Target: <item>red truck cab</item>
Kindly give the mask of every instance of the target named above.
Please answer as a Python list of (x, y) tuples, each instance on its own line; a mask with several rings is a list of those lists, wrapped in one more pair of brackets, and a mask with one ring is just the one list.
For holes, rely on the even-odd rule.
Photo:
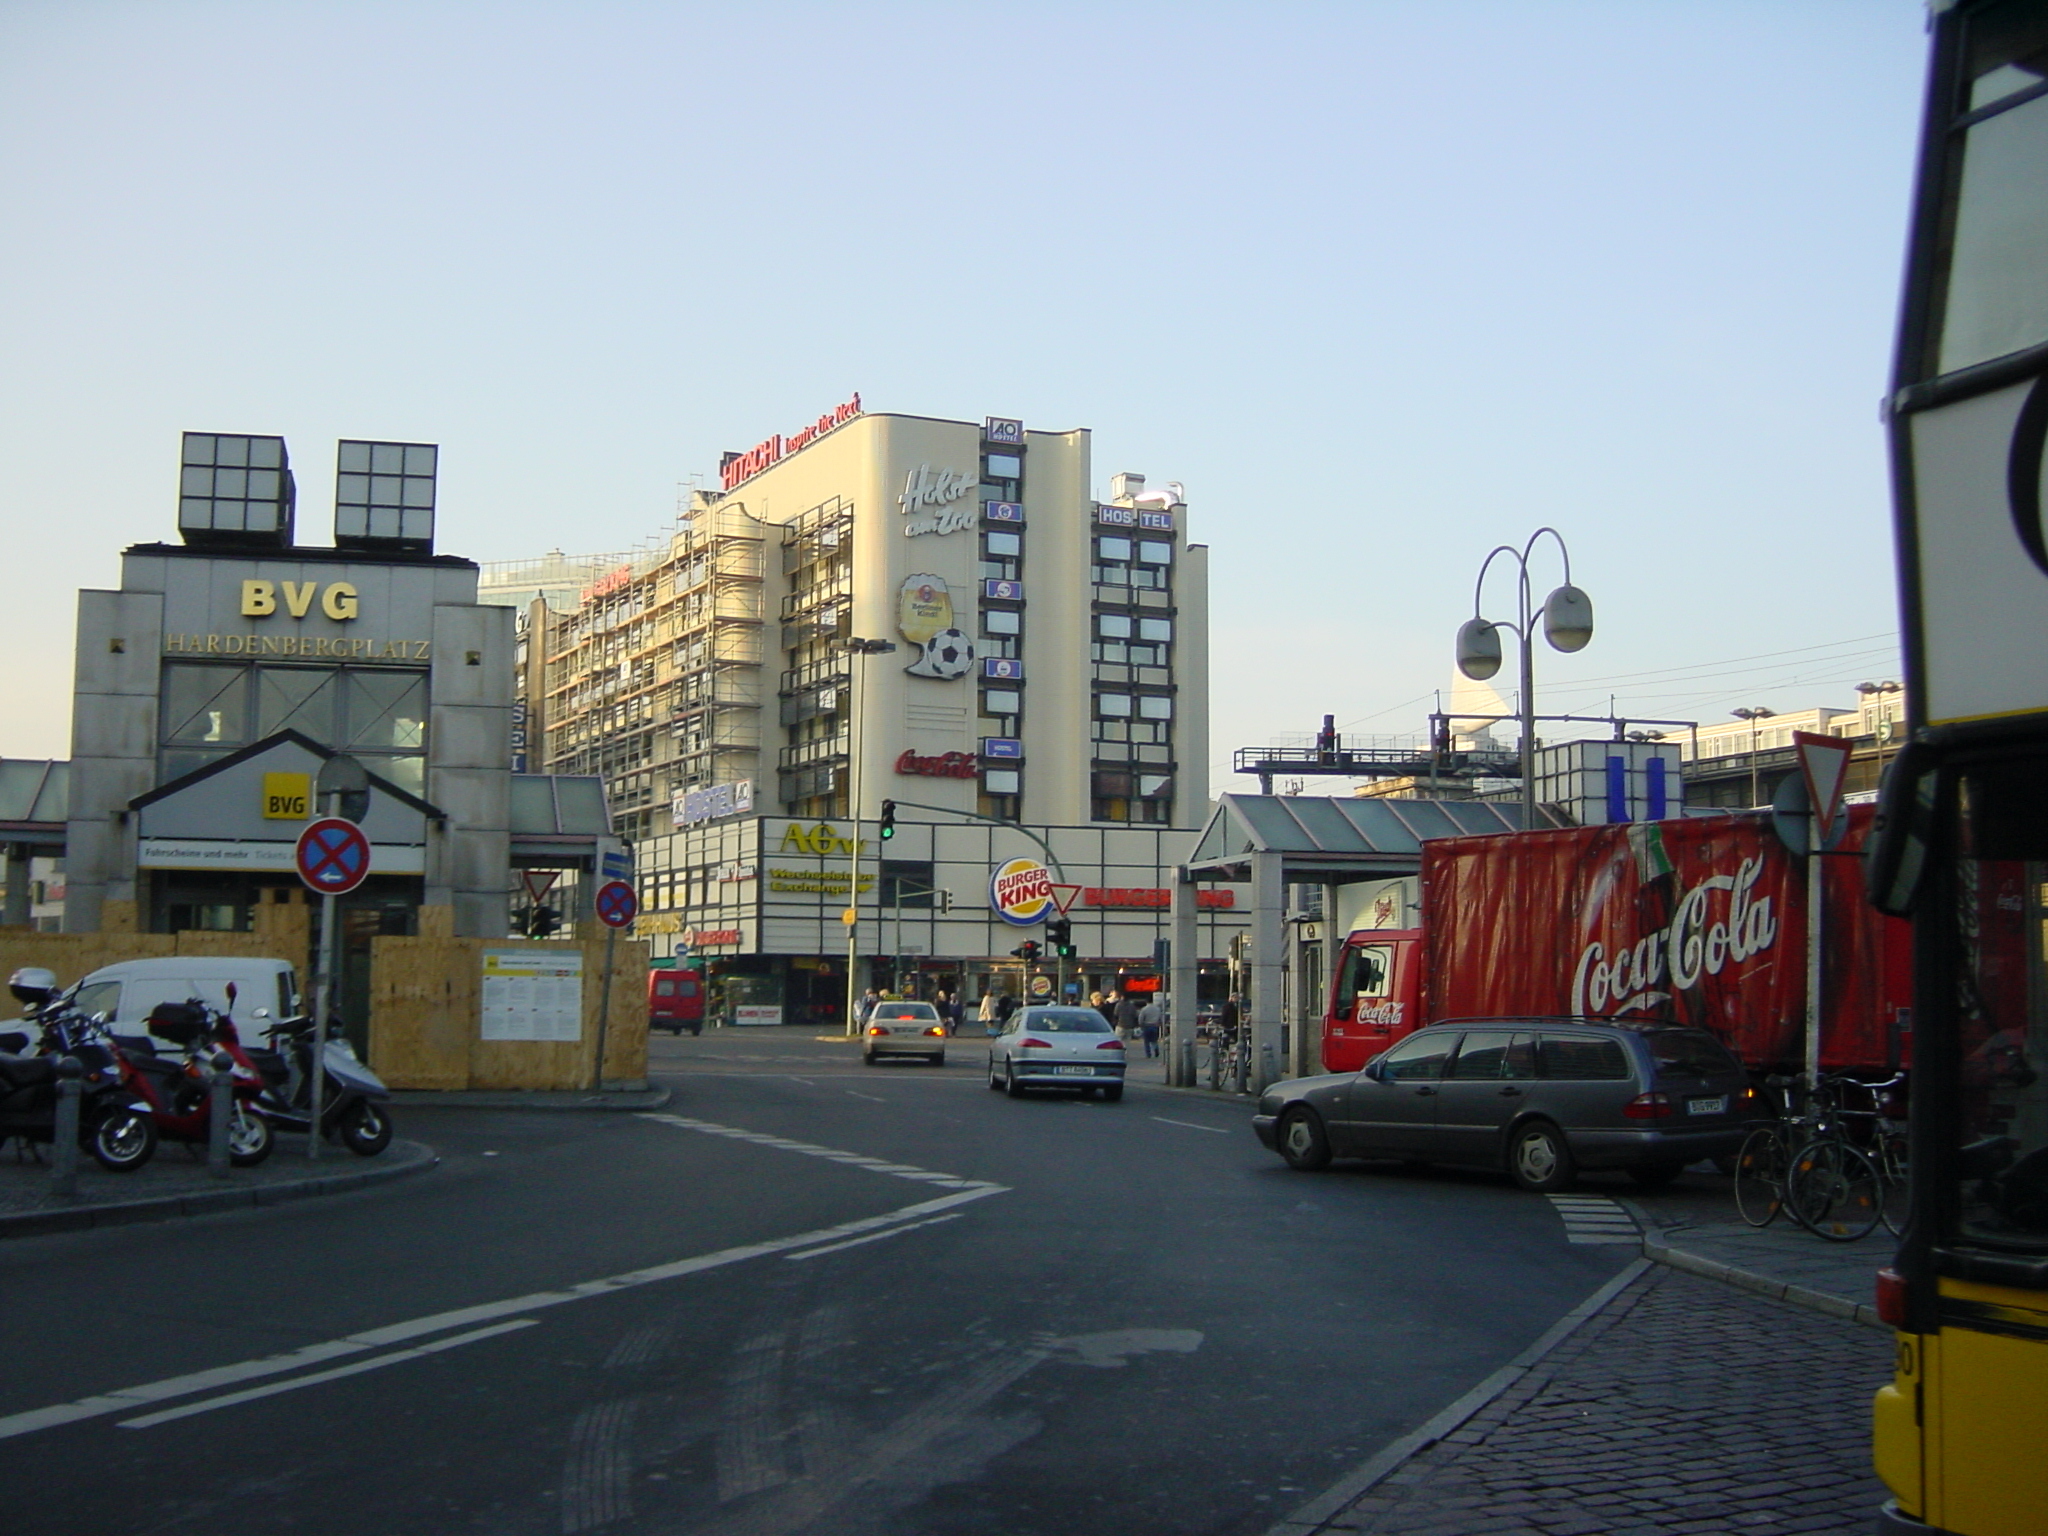
[(650, 1031), (665, 1028), (677, 1035), (686, 1030), (694, 1036), (702, 1032), (704, 1013), (704, 985), (702, 975), (691, 971), (667, 968), (650, 969), (648, 980), (648, 1011)]
[(1425, 1021), (1421, 1018), (1422, 930), (1418, 929), (1356, 931), (1346, 939), (1335, 974), (1329, 1013), (1324, 1022), (1323, 1063), (1325, 1072), (1355, 1072)]

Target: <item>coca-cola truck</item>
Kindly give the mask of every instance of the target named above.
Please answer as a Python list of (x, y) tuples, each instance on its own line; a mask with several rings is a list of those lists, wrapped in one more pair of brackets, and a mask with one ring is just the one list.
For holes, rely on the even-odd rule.
[[(1800, 1070), (1805, 1052), (1808, 887), (1805, 860), (1786, 851), (1767, 813), (1745, 813), (1426, 841), (1422, 849), (1419, 928), (1355, 930), (1334, 959), (1321, 1047), (1325, 1071), (1352, 1072), (1422, 1023), (1468, 1017), (1556, 1016), (1656, 1018), (1708, 1028), (1758, 1073)], [(1863, 898), (1860, 851), (1874, 810), (1849, 807), (1846, 832), (1837, 848), (1821, 855), (1823, 924), (1820, 1023), (1822, 1068), (1884, 1074), (1901, 1061), (1910, 1013), (1910, 926), (1876, 912)]]

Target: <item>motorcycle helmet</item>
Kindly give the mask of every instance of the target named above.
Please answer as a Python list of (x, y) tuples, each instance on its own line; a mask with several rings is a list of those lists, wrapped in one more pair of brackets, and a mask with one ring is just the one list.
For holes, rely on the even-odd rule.
[(25, 1007), (36, 1008), (47, 1002), (59, 992), (60, 988), (54, 972), (46, 968), (30, 966), (17, 969), (10, 978), (9, 985), (12, 996)]

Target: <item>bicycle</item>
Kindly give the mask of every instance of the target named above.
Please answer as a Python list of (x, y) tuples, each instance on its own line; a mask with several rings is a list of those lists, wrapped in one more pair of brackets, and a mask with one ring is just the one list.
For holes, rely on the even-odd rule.
[(1812, 1131), (1792, 1156), (1784, 1176), (1784, 1204), (1795, 1220), (1826, 1240), (1848, 1243), (1864, 1237), (1883, 1219), (1885, 1207), (1885, 1176), (1850, 1136), (1851, 1118), (1878, 1118), (1878, 1111), (1846, 1111), (1839, 1100), (1845, 1087), (1870, 1090), (1873, 1086), (1845, 1077), (1820, 1076), (1810, 1092)]
[(1812, 1117), (1800, 1114), (1785, 1115), (1785, 1094), (1797, 1088), (1797, 1078), (1768, 1077), (1764, 1087), (1777, 1093), (1780, 1108), (1778, 1117), (1753, 1127), (1737, 1150), (1734, 1174), (1734, 1195), (1738, 1214), (1747, 1224), (1760, 1229), (1768, 1226), (1786, 1207), (1786, 1181), (1795, 1148), (1794, 1130), (1803, 1132), (1815, 1123)]

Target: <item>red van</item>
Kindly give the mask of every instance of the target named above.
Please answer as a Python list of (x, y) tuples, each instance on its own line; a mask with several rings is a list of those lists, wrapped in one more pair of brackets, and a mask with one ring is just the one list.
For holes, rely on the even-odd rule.
[(648, 980), (648, 1007), (650, 1031), (665, 1028), (678, 1035), (686, 1030), (695, 1037), (702, 1032), (704, 1013), (704, 991), (702, 975), (691, 971), (663, 968), (650, 970)]

